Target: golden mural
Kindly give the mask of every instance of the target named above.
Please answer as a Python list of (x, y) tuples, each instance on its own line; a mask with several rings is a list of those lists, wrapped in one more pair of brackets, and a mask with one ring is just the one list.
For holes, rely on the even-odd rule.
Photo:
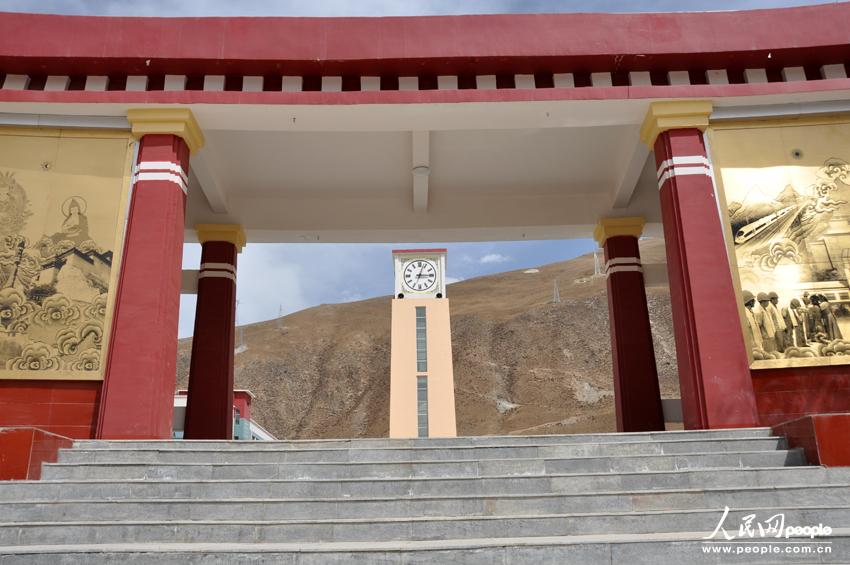
[(121, 249), (132, 144), (127, 135), (107, 132), (75, 132), (71, 130), (10, 130), (0, 130), (0, 378), (102, 379), (117, 270), (116, 251)]
[(733, 252), (744, 334), (750, 346), (754, 368), (783, 367), (850, 363), (850, 124), (835, 120), (803, 123), (732, 125), (710, 132), (716, 176), (722, 191), (728, 230), (727, 240)]

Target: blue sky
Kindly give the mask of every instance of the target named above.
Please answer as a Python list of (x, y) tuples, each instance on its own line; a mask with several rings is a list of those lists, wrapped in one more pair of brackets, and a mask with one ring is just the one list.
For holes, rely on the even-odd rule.
[[(391, 294), (393, 290), (392, 249), (443, 247), (448, 249), (447, 278), (450, 282), (510, 270), (531, 267), (572, 258), (595, 249), (596, 243), (588, 238), (556, 241), (533, 241), (433, 244), (308, 244), (249, 244), (238, 257), (238, 273), (237, 298), (239, 302), (238, 316), (240, 324), (277, 317), (278, 312), (289, 313), (320, 304), (352, 301)], [(184, 296), (181, 301), (180, 336), (186, 336), (192, 333), (195, 296)], [(198, 269), (200, 257), (200, 245), (186, 245), (184, 252), (184, 268)]]
[[(0, 11), (15, 11), (99, 15), (170, 16), (365, 16), (554, 12), (629, 12), (729, 10), (830, 3), (819, 0), (482, 0), (474, 1), (448, 0), (181, 0), (0, 0)], [(238, 318), (240, 323), (256, 322), (324, 303), (336, 303), (391, 294), (392, 288), (391, 248), (417, 248), (415, 244), (400, 242), (394, 245), (380, 244), (290, 244), (284, 245), (258, 244), (248, 245), (239, 257)], [(435, 244), (449, 249), (447, 274), (450, 280), (462, 280), (484, 275), (565, 260), (592, 251), (596, 246), (592, 239), (574, 240)], [(180, 336), (188, 336), (192, 332), (195, 296), (184, 296), (181, 301)], [(200, 257), (200, 245), (186, 245), (184, 252), (184, 268), (197, 269)]]

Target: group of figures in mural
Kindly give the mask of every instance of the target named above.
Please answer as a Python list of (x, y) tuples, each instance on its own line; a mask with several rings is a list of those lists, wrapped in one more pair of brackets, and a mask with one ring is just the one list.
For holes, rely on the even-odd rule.
[(807, 291), (800, 299), (794, 298), (784, 307), (780, 306), (778, 293), (772, 291), (771, 293), (760, 292), (756, 295), (746, 289), (743, 293), (746, 316), (755, 358), (759, 360), (776, 358), (780, 355), (791, 357), (812, 357), (818, 354), (825, 356), (850, 354), (850, 343), (844, 341), (842, 333), (837, 321), (835, 308), (823, 294), (810, 295)]
[(850, 343), (843, 336), (850, 333), (850, 210), (850, 164), (834, 157), (815, 170), (809, 185), (798, 190), (792, 185), (774, 188), (727, 186), (728, 210), (733, 235), (747, 329), (755, 360), (850, 356)]
[(12, 173), (0, 171), (0, 333), (0, 367), (15, 371), (98, 371), (100, 367), (112, 256), (112, 252), (99, 246), (90, 236), (86, 200), (78, 195), (61, 202), (62, 222), (36, 240), (24, 236), (29, 222), (43, 220), (34, 216), (27, 192)]

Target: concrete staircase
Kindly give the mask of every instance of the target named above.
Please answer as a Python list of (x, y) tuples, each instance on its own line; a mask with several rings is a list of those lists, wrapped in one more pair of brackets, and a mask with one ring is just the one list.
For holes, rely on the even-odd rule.
[[(805, 563), (850, 561), (850, 468), (805, 467), (804, 455), (764, 429), (557, 436), (500, 436), (420, 440), (373, 439), (275, 442), (161, 441), (79, 441), (43, 470), (43, 481), (0, 482), (0, 565), (55, 563), (205, 563), (283, 563), (288, 564), (387, 563), (556, 564), (581, 563)], [(732, 508), (724, 527), (735, 535), (744, 515), (756, 513), (758, 522), (784, 512), (786, 525), (831, 525), (828, 554), (737, 556), (705, 549), (722, 545), (702, 541), (719, 523), (725, 505)], [(742, 544), (732, 541), (733, 553)]]

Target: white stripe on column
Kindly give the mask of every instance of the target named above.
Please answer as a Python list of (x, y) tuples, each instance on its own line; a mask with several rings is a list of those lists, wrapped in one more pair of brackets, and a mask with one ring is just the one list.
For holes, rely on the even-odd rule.
[(604, 268), (606, 270), (610, 269), (612, 266), (617, 265), (629, 264), (630, 265), (640, 265), (641, 263), (640, 259), (636, 257), (620, 257), (616, 258), (613, 258), (606, 261)]
[(637, 272), (642, 273), (643, 271), (641, 266), (614, 266), (609, 269), (606, 273), (606, 277), (618, 272)]
[(184, 182), (188, 183), (188, 177), (181, 166), (176, 163), (165, 161), (145, 161), (138, 163), (137, 168), (136, 166), (137, 171), (168, 171), (176, 173), (181, 177)]
[(704, 155), (692, 155), (690, 156), (675, 156), (662, 162), (657, 171), (657, 178), (661, 177), (666, 169), (674, 165), (702, 165), (706, 167), (711, 167), (711, 163)]
[(703, 175), (707, 176), (711, 179), (712, 173), (710, 167), (698, 166), (688, 166), (686, 167), (674, 167), (668, 168), (658, 180), (658, 188), (660, 190), (666, 181), (670, 178), (678, 176)]
[(167, 181), (172, 182), (178, 186), (182, 190), (184, 194), (187, 194), (188, 187), (181, 177), (175, 173), (165, 172), (137, 172), (133, 178), (133, 184), (134, 184), (140, 181)]
[(206, 278), (225, 278), (230, 280), (236, 283), (236, 277), (234, 274), (222, 271), (201, 271), (198, 276), (199, 279)]
[(235, 273), (236, 271), (236, 267), (228, 263), (212, 262), (208, 263), (201, 263), (200, 270), (214, 269), (223, 270)]

